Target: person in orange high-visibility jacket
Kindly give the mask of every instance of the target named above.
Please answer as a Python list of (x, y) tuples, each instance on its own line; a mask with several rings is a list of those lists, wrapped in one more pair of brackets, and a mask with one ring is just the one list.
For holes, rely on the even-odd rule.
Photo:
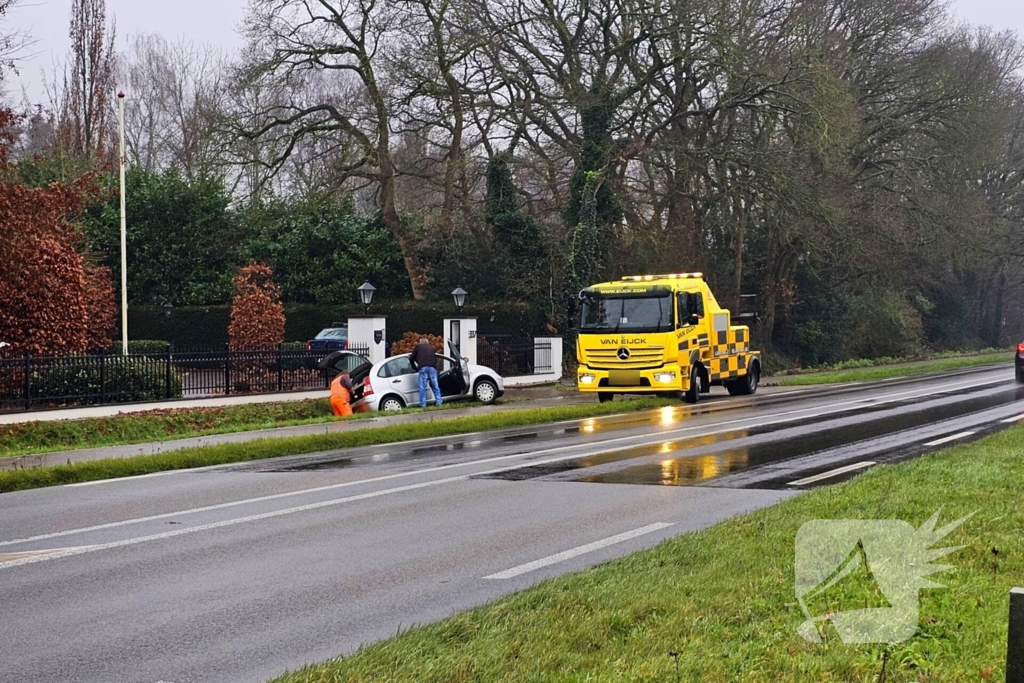
[(351, 399), (353, 392), (353, 387), (348, 370), (343, 370), (331, 383), (331, 391), (330, 402), (334, 415), (339, 417), (346, 416), (351, 416), (353, 412), (351, 404)]

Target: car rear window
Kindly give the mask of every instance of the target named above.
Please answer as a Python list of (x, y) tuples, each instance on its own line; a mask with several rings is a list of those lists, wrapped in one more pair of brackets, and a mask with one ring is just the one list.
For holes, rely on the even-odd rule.
[(408, 356), (403, 356), (394, 359), (384, 364), (378, 371), (378, 376), (384, 378), (398, 377), (415, 373)]
[(329, 328), (323, 330), (317, 334), (316, 339), (347, 339), (348, 332), (347, 328)]

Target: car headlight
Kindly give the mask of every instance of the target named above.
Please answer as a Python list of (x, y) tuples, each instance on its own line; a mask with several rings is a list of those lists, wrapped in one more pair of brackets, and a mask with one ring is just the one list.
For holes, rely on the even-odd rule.
[(592, 384), (596, 381), (596, 376), (592, 374), (585, 374), (587, 373), (579, 375), (579, 380), (581, 384)]
[(668, 384), (676, 382), (677, 376), (675, 372), (666, 372), (664, 373), (656, 373), (654, 376), (655, 381), (661, 383)]

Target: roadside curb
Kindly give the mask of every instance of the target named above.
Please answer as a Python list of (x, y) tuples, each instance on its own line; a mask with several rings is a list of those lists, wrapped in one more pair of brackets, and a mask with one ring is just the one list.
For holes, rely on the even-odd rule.
[(577, 404), (584, 401), (572, 398), (546, 398), (522, 403), (500, 404), (406, 414), (384, 415), (377, 417), (256, 430), (234, 432), (119, 446), (110, 446), (5, 457), (0, 457), (0, 472), (12, 470), (64, 465), (98, 460), (119, 459), (158, 454), (200, 447), (294, 437), (322, 435), (369, 429), (381, 429), (399, 425), (446, 420), (542, 407), (554, 407)]

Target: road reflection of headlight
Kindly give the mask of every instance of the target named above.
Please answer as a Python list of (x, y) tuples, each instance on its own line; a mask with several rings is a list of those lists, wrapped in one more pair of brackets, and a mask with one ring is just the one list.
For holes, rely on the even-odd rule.
[(675, 415), (675, 409), (669, 405), (660, 409), (660, 420), (661, 424), (666, 426), (674, 424), (676, 422)]
[(581, 426), (581, 431), (585, 433), (593, 433), (596, 429), (596, 422), (592, 419), (588, 419), (583, 422)]

